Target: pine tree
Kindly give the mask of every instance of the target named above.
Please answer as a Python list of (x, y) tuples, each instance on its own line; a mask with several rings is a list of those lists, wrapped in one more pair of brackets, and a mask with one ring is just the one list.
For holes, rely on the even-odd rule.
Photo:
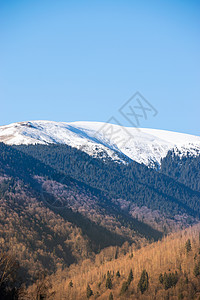
[(185, 283), (188, 284), (189, 281), (187, 273), (185, 271), (184, 275), (185, 279)]
[(200, 275), (200, 262), (197, 264), (195, 264), (194, 271), (193, 270), (195, 277), (196, 277)]
[(72, 279), (69, 283), (69, 287), (72, 288), (73, 286), (73, 284)]
[(159, 281), (162, 285), (163, 283), (163, 279), (164, 281), (163, 277), (162, 272), (159, 276)]
[(186, 250), (187, 254), (190, 252), (192, 248), (191, 245), (190, 239), (188, 239), (185, 245)]
[(116, 277), (120, 278), (121, 275), (120, 274), (119, 269), (116, 273)]
[(121, 288), (120, 294), (122, 295), (128, 290), (128, 286), (127, 281), (124, 281)]
[(93, 294), (93, 291), (91, 289), (89, 284), (88, 283), (86, 294), (87, 292), (87, 296), (88, 300)]
[(110, 292), (109, 296), (109, 300), (113, 300), (114, 298), (112, 292)]
[(132, 281), (133, 279), (133, 273), (131, 268), (127, 281), (127, 283), (129, 286)]
[(145, 269), (144, 271), (143, 269), (141, 276), (141, 277), (138, 284), (138, 288), (141, 292), (142, 294), (148, 289), (149, 283), (148, 274)]
[(111, 276), (109, 270), (107, 273), (106, 286), (106, 288), (111, 289), (112, 289), (112, 281)]
[(176, 285), (178, 281), (179, 277), (177, 271), (174, 272), (176, 273), (171, 273), (167, 274), (165, 271), (164, 276), (160, 277), (160, 281), (163, 285), (165, 289), (166, 290)]

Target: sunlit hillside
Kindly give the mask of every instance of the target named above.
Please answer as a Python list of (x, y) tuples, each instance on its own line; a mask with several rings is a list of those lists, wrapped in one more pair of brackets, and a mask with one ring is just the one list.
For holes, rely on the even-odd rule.
[[(50, 294), (52, 293), (52, 299), (87, 299), (87, 297), (91, 299), (175, 299), (199, 299), (200, 295), (200, 243), (199, 239), (200, 223), (180, 232), (172, 234), (166, 237), (161, 241), (153, 243), (139, 249), (135, 249), (124, 245), (122, 250), (115, 247), (108, 248), (96, 256), (95, 261), (86, 260), (80, 265), (72, 265), (69, 269), (57, 271), (55, 275), (42, 280), (29, 289), (30, 295), (35, 299), (35, 292), (39, 284), (42, 288), (44, 293), (48, 294), (51, 300)], [(147, 289), (143, 291), (138, 285), (143, 270), (146, 270), (148, 277)], [(133, 274), (133, 280), (129, 279), (131, 269)], [(127, 255), (123, 255), (123, 251), (128, 251)], [(89, 284), (90, 290), (90, 294), (87, 289)]]

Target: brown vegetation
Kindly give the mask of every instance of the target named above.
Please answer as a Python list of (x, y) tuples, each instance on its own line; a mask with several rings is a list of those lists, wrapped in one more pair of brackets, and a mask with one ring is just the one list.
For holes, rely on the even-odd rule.
[[(19, 262), (21, 267), (23, 267), (27, 274), (25, 275), (31, 279), (36, 277), (38, 272), (42, 271), (53, 272), (60, 266), (64, 266), (68, 265), (72, 262), (88, 257), (89, 251), (88, 241), (86, 237), (83, 237), (81, 229), (75, 226), (70, 222), (65, 221), (62, 217), (52, 211), (40, 202), (30, 193), (28, 189), (21, 181), (17, 181), (11, 186), (9, 182), (9, 188), (6, 188), (6, 192), (0, 199), (0, 248), (5, 252), (11, 253)], [(3, 182), (10, 179), (5, 177), (3, 178)]]
[[(123, 255), (123, 251), (120, 249), (119, 258), (115, 259), (117, 247), (111, 247), (103, 251), (97, 255), (94, 261), (88, 259), (77, 265), (72, 265), (68, 268), (64, 270), (59, 270), (53, 275), (48, 278), (52, 284), (51, 292), (55, 292), (54, 299), (62, 299), (87, 299), (87, 287), (90, 286), (93, 294), (89, 299), (112, 299), (197, 299), (200, 295), (200, 278), (199, 274), (194, 272), (196, 266), (200, 265), (200, 243), (199, 239), (200, 225), (196, 225), (186, 230), (172, 234), (166, 237), (161, 241), (145, 246), (140, 249), (130, 246), (126, 255)], [(144, 269), (148, 276), (148, 280), (147, 291), (141, 292), (138, 288), (138, 284)], [(35, 291), (37, 288), (37, 283), (29, 288), (29, 293), (34, 298)], [(170, 279), (165, 285), (160, 278), (160, 273), (165, 276), (165, 280), (172, 278), (170, 283)], [(108, 270), (112, 283), (111, 288), (107, 287)], [(122, 284), (129, 281), (129, 286), (122, 291)], [(133, 280), (128, 280), (132, 268)], [(190, 239), (191, 248), (187, 246)], [(70, 281), (74, 284), (69, 285)]]

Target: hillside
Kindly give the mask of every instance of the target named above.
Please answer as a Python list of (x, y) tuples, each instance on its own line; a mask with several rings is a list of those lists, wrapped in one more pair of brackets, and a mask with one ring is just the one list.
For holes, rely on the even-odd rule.
[[(160, 241), (139, 249), (132, 247), (127, 248), (128, 253), (123, 255), (122, 249), (110, 248), (95, 256), (95, 260), (87, 260), (78, 265), (73, 265), (68, 269), (64, 270), (60, 270), (54, 275), (43, 281), (43, 288), (48, 280), (53, 287), (45, 292), (55, 292), (53, 299), (75, 299), (79, 300), (83, 299), (87, 299), (87, 286), (89, 285), (93, 293), (89, 299), (145, 299), (175, 299), (183, 299), (188, 300), (195, 299), (199, 299), (200, 293), (200, 243), (199, 239), (200, 225), (198, 225), (170, 235)], [(138, 285), (143, 269), (148, 273), (148, 287), (145, 291)], [(35, 292), (38, 283), (29, 288), (29, 294), (34, 298)], [(120, 258), (116, 258), (116, 253), (119, 253)], [(133, 277), (129, 278), (131, 269)], [(123, 285), (124, 282), (128, 283), (127, 289), (125, 284)]]
[(162, 233), (134, 217), (128, 215), (120, 209), (113, 197), (111, 198), (108, 193), (93, 188), (69, 176), (65, 176), (38, 160), (2, 143), (0, 146), (0, 193), (1, 205), (0, 209), (1, 217), (0, 223), (1, 241), (1, 246), (4, 251), (11, 251), (19, 261), (25, 272), (27, 280), (32, 279), (36, 270), (46, 270), (53, 273), (59, 266), (71, 265), (70, 264), (92, 256), (103, 248), (113, 245), (121, 246), (126, 241), (136, 243), (138, 246), (147, 242), (147, 240), (156, 240), (162, 236)]
[(119, 164), (110, 159), (103, 160), (96, 158), (91, 159), (89, 155), (81, 151), (66, 145), (30, 145), (26, 146), (22, 145), (15, 148), (39, 160), (57, 170), (62, 172), (65, 176), (69, 175), (74, 178), (85, 183), (110, 195), (112, 203), (119, 206), (121, 211), (123, 211), (127, 216), (131, 215), (141, 220), (162, 231), (165, 230), (170, 231), (177, 228), (191, 224), (199, 217), (199, 205), (200, 193), (192, 190), (192, 189), (178, 182), (176, 178), (172, 178), (136, 162), (129, 162), (129, 164)]
[(181, 157), (174, 151), (169, 151), (166, 157), (162, 159), (161, 164), (160, 172), (161, 172), (171, 177), (187, 186), (196, 191), (200, 191), (200, 157), (198, 156), (196, 157), (190, 156), (189, 152), (186, 156)]

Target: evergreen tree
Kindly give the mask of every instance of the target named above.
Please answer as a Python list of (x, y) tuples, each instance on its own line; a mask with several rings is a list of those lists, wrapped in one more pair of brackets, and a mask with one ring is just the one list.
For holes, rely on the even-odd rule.
[(86, 293), (87, 295), (88, 300), (93, 294), (93, 293), (92, 289), (91, 289), (89, 284), (88, 284)]
[(163, 278), (162, 276), (162, 282), (161, 282), (164, 286), (165, 290), (166, 290), (176, 285), (178, 281), (178, 274), (176, 270), (175, 273), (171, 273), (167, 274), (165, 271)]
[(124, 281), (121, 288), (120, 294), (122, 295), (128, 290), (128, 286), (127, 281)]
[(168, 276), (166, 272), (165, 271), (163, 278), (163, 283), (165, 290), (166, 290), (171, 287), (169, 275)]
[(138, 288), (141, 292), (142, 294), (148, 289), (149, 283), (148, 272), (147, 274), (146, 270), (143, 270), (141, 276), (141, 277), (138, 284)]
[(69, 283), (69, 287), (72, 288), (73, 286), (73, 284), (72, 279)]
[(127, 283), (129, 286), (132, 281), (133, 279), (133, 273), (131, 268), (127, 281)]
[(116, 273), (116, 277), (120, 278), (121, 275), (120, 274), (119, 269)]
[(187, 254), (190, 252), (192, 248), (191, 245), (190, 239), (188, 239), (185, 245), (186, 250)]
[(163, 277), (162, 272), (159, 276), (159, 281), (162, 285), (163, 283)]
[(197, 264), (195, 264), (194, 271), (193, 270), (195, 277), (196, 277), (200, 275), (200, 262)]
[(109, 296), (109, 300), (113, 300), (114, 298), (112, 292), (110, 292)]
[(107, 273), (106, 286), (106, 288), (111, 289), (112, 289), (112, 281), (111, 276), (109, 270)]
[(187, 285), (189, 281), (187, 273), (184, 273), (185, 281), (185, 282)]

